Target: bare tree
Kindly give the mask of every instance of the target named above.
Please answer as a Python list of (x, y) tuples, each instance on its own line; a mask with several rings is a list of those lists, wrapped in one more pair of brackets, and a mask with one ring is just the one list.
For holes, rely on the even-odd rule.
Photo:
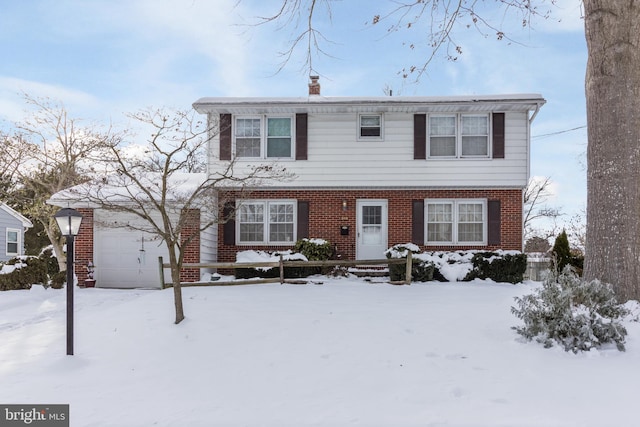
[[(588, 197), (585, 265), (584, 276), (590, 280), (595, 278), (611, 283), (620, 299), (640, 299), (640, 222), (637, 217), (640, 210), (640, 114), (640, 54), (640, 3), (634, 0), (582, 0), (588, 52), (588, 62), (585, 82), (588, 120), (587, 177)], [(463, 52), (453, 37), (461, 27), (475, 28), (484, 36), (493, 36), (499, 40), (508, 39), (507, 34), (484, 18), (483, 2), (472, 0), (445, 1), (441, 0), (416, 0), (400, 2), (393, 0), (393, 11), (384, 15), (372, 11), (374, 26), (388, 21), (387, 31), (425, 29), (427, 37), (420, 33), (414, 37), (425, 40), (427, 49), (422, 63), (406, 66), (402, 71), (403, 76), (419, 79), (435, 56), (441, 54), (453, 61)], [(317, 41), (315, 21), (316, 0), (284, 0), (284, 8), (270, 18), (285, 24), (294, 23), (299, 35), (303, 37), (313, 34)], [(528, 26), (534, 17), (546, 18), (552, 15), (554, 0), (494, 0), (503, 10), (515, 12), (523, 26)], [(307, 20), (290, 20), (290, 17), (309, 11)], [(419, 44), (408, 44), (409, 49), (416, 49)], [(308, 55), (315, 53), (307, 48)], [(420, 27), (418, 21), (427, 24)]]
[(81, 120), (70, 117), (62, 103), (45, 98), (35, 98), (25, 94), (25, 102), (36, 110), (23, 122), (15, 123), (13, 133), (9, 135), (4, 135), (1, 141), (3, 154), (0, 158), (0, 166), (4, 175), (16, 185), (8, 195), (11, 199), (11, 204), (21, 207), (21, 212), (34, 221), (42, 225), (53, 247), (54, 253), (62, 270), (66, 269), (66, 256), (63, 251), (64, 238), (61, 236), (53, 216), (58, 209), (45, 203), (55, 193), (86, 181), (93, 172), (96, 161), (102, 158), (107, 145), (120, 137), (108, 129), (103, 131), (96, 125), (89, 124), (84, 125)]
[[(529, 181), (524, 193), (523, 199), (524, 205), (523, 220), (524, 233), (523, 240), (528, 240), (534, 233), (533, 224), (536, 220), (545, 219), (549, 220), (554, 223), (562, 215), (561, 210), (556, 207), (547, 206), (548, 199), (552, 196), (550, 189), (552, 182), (549, 176), (541, 179), (538, 177), (532, 177)], [(550, 237), (556, 235), (555, 230), (554, 233), (544, 237)]]
[[(230, 218), (221, 217), (227, 189), (241, 193), (272, 180), (283, 181), (292, 177), (285, 169), (275, 164), (256, 165), (242, 176), (235, 174), (233, 160), (220, 169), (198, 174), (188, 173), (201, 159), (206, 158), (206, 148), (210, 139), (219, 130), (194, 117), (194, 111), (167, 111), (159, 109), (142, 111), (130, 116), (150, 130), (148, 140), (138, 150), (132, 150), (132, 145), (123, 140), (118, 140), (109, 145), (109, 154), (104, 160), (107, 166), (104, 172), (85, 184), (74, 187), (59, 197), (87, 203), (96, 208), (115, 213), (125, 213), (137, 218), (137, 222), (121, 223), (110, 221), (101, 225), (111, 227), (121, 227), (153, 234), (163, 240), (168, 252), (174, 295), (176, 325), (184, 319), (184, 312), (181, 289), (181, 271), (188, 248), (203, 231)], [(135, 151), (141, 155), (131, 155)], [(194, 217), (194, 212), (202, 212)]]

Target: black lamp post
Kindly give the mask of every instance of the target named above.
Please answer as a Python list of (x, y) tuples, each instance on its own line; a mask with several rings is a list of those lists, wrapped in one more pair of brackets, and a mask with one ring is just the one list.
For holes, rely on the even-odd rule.
[(74, 238), (78, 233), (82, 219), (82, 215), (76, 210), (69, 208), (63, 208), (56, 213), (54, 217), (62, 234), (66, 237), (67, 255), (66, 253), (67, 277), (66, 281), (67, 295), (67, 355), (73, 355), (73, 328), (74, 326), (73, 315), (74, 307), (73, 309), (74, 268)]

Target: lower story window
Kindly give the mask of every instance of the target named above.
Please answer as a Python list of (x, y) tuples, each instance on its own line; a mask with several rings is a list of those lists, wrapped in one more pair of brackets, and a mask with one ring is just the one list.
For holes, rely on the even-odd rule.
[(19, 255), (19, 239), (20, 231), (13, 229), (7, 229), (6, 234), (6, 255)]
[(485, 245), (487, 232), (487, 217), (486, 200), (482, 199), (476, 200), (461, 199), (456, 200), (427, 199), (425, 203), (426, 227), (426, 244), (443, 244), (462, 245), (466, 244)]
[(237, 210), (236, 221), (238, 229), (237, 234), (240, 244), (293, 244), (296, 240), (295, 232), (296, 228), (296, 202), (291, 200), (248, 200), (240, 202)]

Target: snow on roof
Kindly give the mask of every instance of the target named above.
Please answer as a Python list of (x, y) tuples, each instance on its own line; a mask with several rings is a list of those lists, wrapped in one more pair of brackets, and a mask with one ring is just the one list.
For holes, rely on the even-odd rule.
[(313, 95), (306, 97), (205, 97), (198, 100), (193, 104), (194, 109), (201, 113), (213, 111), (230, 112), (235, 112), (240, 109), (279, 108), (289, 107), (291, 109), (315, 111), (332, 107), (336, 109), (347, 107), (357, 108), (370, 108), (375, 107), (395, 111), (445, 111), (452, 106), (459, 108), (464, 105), (468, 109), (481, 105), (485, 108), (491, 106), (497, 110), (516, 110), (520, 111), (538, 108), (546, 102), (542, 95), (534, 93), (528, 94), (474, 95), (456, 96), (392, 96), (370, 97), (329, 97), (317, 95)]
[[(54, 194), (47, 202), (50, 205), (62, 207), (92, 207), (91, 199), (109, 200), (110, 203), (125, 203), (133, 199), (142, 200), (148, 197), (136, 184), (123, 185), (120, 179), (115, 184), (90, 182), (72, 187)], [(173, 173), (168, 180), (168, 188), (167, 196), (169, 200), (177, 200), (191, 193), (207, 179), (207, 173)], [(162, 175), (158, 173), (153, 173), (142, 180), (147, 183), (146, 188), (158, 193)]]

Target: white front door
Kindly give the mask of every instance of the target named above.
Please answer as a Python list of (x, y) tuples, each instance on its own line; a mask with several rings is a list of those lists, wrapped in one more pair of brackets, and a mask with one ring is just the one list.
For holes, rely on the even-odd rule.
[(387, 200), (375, 200), (361, 199), (357, 201), (357, 232), (356, 259), (381, 259), (385, 258), (384, 252), (388, 249), (387, 245), (388, 241), (387, 213), (388, 209), (388, 204)]

